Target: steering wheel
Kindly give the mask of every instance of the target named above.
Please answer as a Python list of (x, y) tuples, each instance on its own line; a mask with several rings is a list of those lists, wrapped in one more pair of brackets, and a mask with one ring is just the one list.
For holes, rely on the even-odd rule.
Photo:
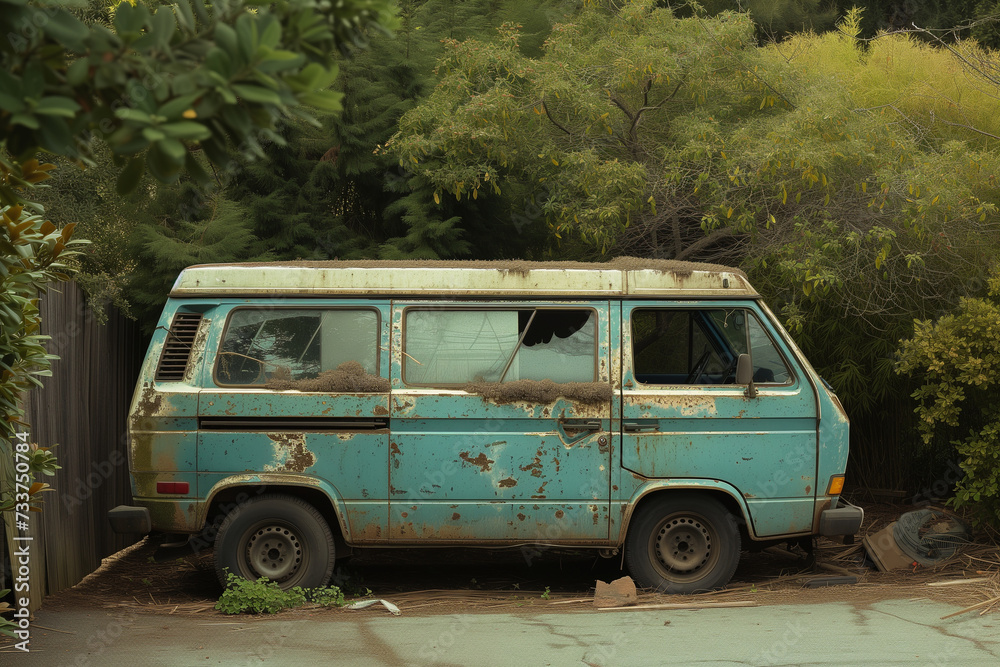
[(698, 381), (704, 373), (709, 361), (711, 354), (711, 350), (704, 353), (695, 364), (691, 372), (686, 379), (685, 384), (698, 384)]

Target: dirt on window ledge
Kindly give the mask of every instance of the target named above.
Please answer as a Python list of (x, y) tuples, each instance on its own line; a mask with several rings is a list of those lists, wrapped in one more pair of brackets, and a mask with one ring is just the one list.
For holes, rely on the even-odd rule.
[(317, 377), (293, 380), (287, 367), (280, 367), (264, 385), (268, 389), (277, 391), (294, 390), (305, 392), (340, 393), (385, 393), (389, 391), (390, 384), (388, 379), (367, 373), (358, 361), (349, 361), (341, 364), (335, 369), (322, 372)]
[(585, 404), (598, 404), (610, 402), (613, 392), (610, 384), (606, 382), (573, 382), (557, 383), (551, 380), (530, 380), (527, 379), (501, 383), (493, 382), (474, 382), (466, 384), (463, 389), (499, 404), (522, 402), (541, 404), (549, 404), (560, 398)]

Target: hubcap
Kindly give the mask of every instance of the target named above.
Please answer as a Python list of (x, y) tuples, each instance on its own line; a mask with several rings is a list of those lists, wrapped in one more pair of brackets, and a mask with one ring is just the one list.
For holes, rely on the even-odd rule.
[(709, 563), (713, 555), (713, 537), (707, 526), (693, 516), (675, 516), (664, 521), (654, 539), (653, 547), (657, 560), (670, 574), (693, 578)]
[(281, 526), (265, 526), (260, 528), (251, 536), (247, 546), (247, 557), (251, 570), (258, 576), (263, 576), (280, 583), (293, 577), (300, 568), (302, 561), (302, 548), (298, 537), (288, 528)]

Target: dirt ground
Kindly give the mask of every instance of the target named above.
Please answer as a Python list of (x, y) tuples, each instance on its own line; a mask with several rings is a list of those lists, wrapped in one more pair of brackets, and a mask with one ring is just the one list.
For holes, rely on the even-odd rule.
[[(508, 611), (525, 608), (550, 612), (589, 604), (597, 580), (610, 581), (625, 574), (619, 568), (622, 558), (602, 559), (588, 552), (537, 548), (501, 550), (449, 549), (363, 550), (337, 568), (334, 581), (352, 599), (379, 597), (397, 604), (405, 613), (442, 614)], [(926, 598), (967, 607), (1000, 597), (1000, 550), (995, 541), (983, 536), (949, 561), (939, 566), (881, 572), (864, 565), (861, 543), (849, 546), (820, 539), (816, 547), (814, 564), (797, 547), (788, 552), (783, 546), (756, 553), (744, 552), (734, 578), (724, 591), (679, 597), (640, 591), (638, 604), (746, 601), (763, 605), (847, 601), (862, 605), (888, 599)], [(73, 607), (124, 608), (163, 613), (221, 615), (213, 608), (222, 590), (215, 576), (211, 550), (191, 554), (190, 549), (163, 549), (149, 536), (141, 542), (106, 559), (101, 568), (78, 585), (46, 598), (43, 609)], [(862, 534), (873, 534), (898, 517), (906, 508), (868, 505)], [(813, 588), (807, 586), (819, 578), (843, 575), (841, 567), (857, 578), (857, 583)], [(1000, 607), (997, 601), (976, 609), (973, 613), (988, 612)], [(976, 579), (975, 583), (962, 583), (961, 579)]]

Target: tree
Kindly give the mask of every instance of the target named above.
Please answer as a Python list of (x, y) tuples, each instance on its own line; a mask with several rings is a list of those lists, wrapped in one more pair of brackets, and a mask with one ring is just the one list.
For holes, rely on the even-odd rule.
[[(144, 5), (119, 4), (114, 13), (113, 28), (81, 21), (58, 2), (36, 4), (25, 0), (0, 0), (0, 84), (0, 371), (0, 458), (28, 464), (28, 473), (51, 473), (55, 464), (47, 450), (11, 446), (23, 424), (20, 394), (48, 372), (51, 355), (46, 354), (35, 301), (51, 282), (67, 279), (83, 242), (73, 238), (74, 224), (59, 227), (46, 219), (30, 204), (31, 193), (54, 166), (38, 162), (39, 155), (59, 155), (86, 162), (91, 159), (93, 142), (105, 142), (123, 165), (117, 184), (123, 193), (134, 189), (145, 171), (161, 182), (175, 182), (183, 171), (200, 184), (210, 182), (209, 169), (226, 169), (232, 152), (261, 157), (261, 138), (281, 142), (276, 126), (280, 118), (311, 118), (305, 107), (336, 111), (341, 95), (328, 89), (336, 75), (339, 51), (363, 44), (368, 31), (391, 22), (388, 0), (281, 0), (265, 8), (234, 0), (221, 0), (210, 7), (184, 0), (151, 11)], [(31, 485), (28, 492), (15, 492), (13, 465), (4, 465), (8, 473), (0, 483), (0, 510), (24, 512), (43, 485)]]

